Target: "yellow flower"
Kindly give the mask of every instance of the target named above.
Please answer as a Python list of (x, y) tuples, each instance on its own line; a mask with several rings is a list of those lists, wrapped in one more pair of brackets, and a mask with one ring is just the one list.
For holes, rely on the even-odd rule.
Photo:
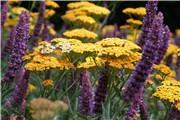
[(51, 9), (46, 9), (45, 12), (45, 18), (47, 18), (53, 16), (55, 13), (55, 11)]
[(107, 8), (99, 6), (90, 6), (88, 7), (82, 7), (81, 9), (84, 11), (89, 12), (87, 13), (91, 15), (102, 16), (106, 16), (110, 14), (110, 12)]
[(30, 105), (32, 117), (35, 120), (50, 120), (54, 118), (58, 113), (59, 115), (59, 112), (67, 111), (68, 109), (68, 105), (62, 101), (58, 100), (59, 101), (52, 101), (46, 98), (35, 98), (30, 101)]
[(126, 30), (130, 28), (132, 26), (128, 25), (122, 25), (121, 24), (120, 29)]
[(94, 3), (86, 2), (72, 2), (67, 5), (68, 8), (73, 9), (83, 7), (88, 7), (96, 5)]
[(141, 48), (132, 42), (124, 39), (114, 38), (108, 38), (104, 39), (95, 43), (96, 45), (101, 46), (102, 46), (101, 48), (97, 49), (98, 51), (98, 56), (118, 57), (125, 56), (130, 56), (136, 52), (137, 51), (141, 49)]
[(176, 31), (175, 29), (176, 35), (180, 35), (180, 29), (176, 29)]
[(175, 54), (178, 48), (177, 46), (173, 44), (169, 44), (167, 51), (165, 55), (165, 57), (169, 56), (170, 55)]
[(140, 20), (136, 20), (132, 18), (130, 18), (125, 21), (128, 23), (134, 25), (142, 25), (142, 22)]
[(161, 86), (158, 87), (156, 91), (153, 95), (154, 96), (160, 98), (162, 100), (166, 100), (172, 103), (175, 103), (180, 101), (180, 82), (176, 80), (166, 80), (164, 81), (163, 81)]
[(78, 22), (81, 24), (87, 24), (92, 25), (96, 23), (96, 21), (94, 20), (95, 19), (89, 16), (82, 15), (78, 16), (75, 18), (75, 22), (79, 23)]
[(43, 80), (42, 84), (46, 87), (53, 86), (54, 85), (54, 81), (52, 80), (48, 80), (50, 79), (46, 80)]
[(19, 19), (20, 18), (16, 17), (12, 19), (8, 18), (4, 24), (5, 28), (8, 27), (12, 27), (17, 24), (17, 23)]
[(33, 84), (29, 84), (28, 87), (28, 92), (30, 92), (30, 93), (35, 91), (37, 89)]
[(135, 15), (142, 16), (146, 15), (146, 9), (143, 7), (140, 7), (136, 8), (125, 8), (122, 12), (126, 14), (131, 14)]
[(175, 105), (175, 106), (180, 112), (180, 101), (178, 101)]
[(177, 51), (177, 56), (180, 56), (180, 48), (178, 48)]
[(95, 39), (97, 36), (97, 34), (93, 32), (87, 30), (83, 28), (78, 28), (80, 29), (75, 29), (64, 32), (63, 34), (65, 37), (72, 38), (87, 39)]
[(164, 74), (165, 76), (170, 77), (175, 77), (176, 76), (175, 71), (172, 70), (167, 66), (163, 64), (158, 64), (160, 65), (154, 65), (153, 68), (154, 69), (157, 71), (158, 71)]
[(107, 25), (103, 27), (102, 31), (102, 35), (105, 35), (107, 32), (115, 30), (114, 29), (114, 25)]
[(56, 2), (52, 1), (47, 1), (45, 2), (46, 6), (54, 8), (59, 8), (60, 7)]
[(105, 62), (101, 59), (97, 57), (93, 59), (93, 57), (87, 57), (85, 61), (86, 62), (79, 63), (77, 67), (78, 68), (86, 68), (84, 69), (95, 67), (99, 67), (103, 65), (104, 63), (102, 62)]
[(18, 15), (19, 15), (24, 11), (28, 12), (28, 10), (26, 8), (22, 7), (13, 7), (12, 10), (12, 12)]

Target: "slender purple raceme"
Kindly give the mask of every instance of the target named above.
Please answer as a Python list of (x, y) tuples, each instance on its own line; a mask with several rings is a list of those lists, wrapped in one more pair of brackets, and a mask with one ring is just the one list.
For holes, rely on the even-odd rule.
[(4, 76), (3, 81), (3, 82), (8, 83), (14, 82), (13, 81), (13, 80), (16, 74), (20, 69), (21, 68), (23, 63), (22, 56), (24, 56), (27, 49), (27, 44), (29, 37), (29, 14), (26, 12), (22, 12), (20, 16), (19, 22), (18, 23), (16, 27), (16, 34), (15, 38), (14, 45), (11, 56), (7, 71)]
[(7, 18), (8, 9), (8, 5), (7, 2), (3, 2), (1, 8), (1, 28), (3, 26)]
[(82, 115), (91, 115), (92, 113), (93, 100), (92, 87), (90, 79), (90, 72), (86, 70), (83, 70), (80, 75), (81, 78), (80, 83), (80, 91), (79, 106), (79, 110)]

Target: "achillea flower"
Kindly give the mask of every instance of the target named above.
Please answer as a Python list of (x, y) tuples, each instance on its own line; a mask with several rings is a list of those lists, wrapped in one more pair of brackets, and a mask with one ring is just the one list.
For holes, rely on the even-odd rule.
[(7, 18), (8, 9), (8, 5), (7, 2), (4, 2), (1, 7), (1, 28), (3, 26)]
[(46, 9), (45, 12), (45, 18), (48, 18), (54, 15), (55, 14), (55, 10), (50, 9)]
[(32, 118), (35, 120), (50, 120), (54, 118), (58, 113), (59, 115), (59, 112), (63, 112), (68, 110), (68, 105), (62, 101), (52, 101), (48, 99), (44, 98), (35, 98), (36, 99), (32, 99), (30, 102), (30, 108), (31, 108), (33, 112), (32, 113)]
[(83, 28), (79, 29), (76, 29), (69, 31), (64, 32), (63, 34), (65, 37), (72, 38), (87, 39), (93, 39), (97, 38), (97, 34), (93, 32), (87, 30)]
[(100, 75), (100, 76), (97, 87), (96, 88), (95, 94), (94, 101), (93, 113), (101, 113), (102, 111), (102, 105), (105, 100), (107, 92), (108, 77), (108, 68), (106, 65), (105, 67), (102, 71)]
[(143, 47), (147, 41), (146, 41), (147, 39), (146, 38), (148, 34), (151, 27), (152, 23), (157, 11), (157, 7), (158, 1), (148, 1), (148, 3), (146, 5), (146, 14), (143, 19), (142, 30), (142, 32), (137, 42), (138, 45), (141, 46), (142, 49)]
[(46, 1), (45, 4), (46, 6), (54, 8), (59, 8), (60, 7), (56, 2), (52, 1)]
[(23, 68), (21, 72), (20, 70), (21, 77), (20, 75), (20, 78), (17, 83), (14, 92), (13, 90), (10, 96), (5, 102), (5, 107), (9, 109), (10, 108), (14, 105), (21, 105), (23, 101), (23, 100), (25, 97), (27, 92), (28, 86), (28, 81), (30, 72), (29, 71), (25, 71)]
[(24, 11), (28, 12), (28, 10), (26, 8), (22, 7), (13, 7), (12, 10), (13, 13), (19, 15)]
[(30, 91), (30, 93), (35, 91), (37, 88), (32, 84), (28, 84), (28, 94)]
[(10, 55), (11, 51), (12, 52), (15, 40), (16, 32), (16, 27), (13, 27), (11, 30), (10, 35), (9, 33), (9, 37), (5, 46), (2, 52), (2, 57), (4, 57), (8, 55)]
[(16, 27), (16, 34), (15, 38), (14, 47), (12, 51), (12, 55), (11, 56), (10, 61), (7, 72), (5, 73), (3, 81), (6, 82), (12, 82), (14, 77), (15, 77), (16, 74), (20, 69), (23, 63), (22, 58), (23, 55), (24, 57), (27, 48), (27, 44), (29, 37), (29, 16), (27, 12), (22, 12), (20, 16), (20, 19), (18, 25)]
[(45, 1), (42, 1), (40, 2), (39, 13), (36, 25), (35, 26), (33, 34), (33, 38), (35, 38), (35, 39), (39, 36), (42, 26), (44, 22), (45, 12)]
[(132, 19), (134, 18), (130, 18), (125, 21), (129, 24), (130, 24), (138, 26), (142, 25), (142, 22), (140, 20)]
[(79, 24), (86, 25), (86, 24), (89, 25), (93, 25), (97, 22), (93, 19), (95, 18), (89, 17), (91, 16), (80, 15), (76, 17), (74, 22), (75, 22)]
[(52, 80), (43, 80), (42, 84), (44, 85), (42, 86), (49, 87), (50, 87), (54, 85), (54, 81)]
[(146, 9), (143, 7), (140, 7), (136, 8), (125, 8), (122, 12), (126, 14), (131, 14), (135, 15), (142, 16), (146, 15)]
[(74, 9), (83, 7), (87, 7), (94, 6), (96, 4), (89, 2), (72, 2), (68, 4), (67, 7), (71, 9)]
[(92, 87), (90, 79), (90, 75), (89, 71), (85, 70), (84, 69), (81, 73), (80, 87), (80, 91), (79, 106), (79, 110), (82, 115), (90, 115), (92, 114), (93, 98), (92, 91)]

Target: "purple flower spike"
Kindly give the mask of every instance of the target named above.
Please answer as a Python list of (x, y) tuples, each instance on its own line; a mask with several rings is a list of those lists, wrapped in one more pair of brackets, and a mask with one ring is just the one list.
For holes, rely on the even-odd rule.
[(1, 7), (1, 28), (3, 26), (7, 18), (8, 8), (7, 2), (4, 2)]
[(155, 61), (155, 64), (160, 64), (160, 63), (163, 58), (165, 53), (166, 53), (168, 46), (170, 34), (170, 31), (168, 26), (164, 26), (166, 27), (162, 30), (162, 33), (159, 33), (163, 35), (161, 35), (162, 37), (163, 38), (159, 38), (160, 42), (159, 44), (160, 44), (158, 49)]
[(90, 79), (90, 75), (89, 71), (85, 70), (81, 72), (81, 76), (80, 87), (80, 97), (79, 106), (79, 110), (82, 115), (91, 115), (92, 111), (93, 100), (92, 87)]
[(7, 41), (6, 45), (3, 50), (2, 53), (2, 57), (5, 57), (6, 55), (10, 55), (13, 49), (14, 44), (15, 40), (16, 32), (16, 27), (13, 27), (11, 30), (11, 31), (9, 35), (9, 37)]
[(34, 29), (33, 35), (33, 39), (34, 37), (35, 39), (39, 36), (42, 26), (44, 22), (45, 10), (45, 1), (41, 1), (40, 3), (39, 12), (38, 19)]
[(143, 19), (142, 32), (137, 42), (138, 46), (139, 45), (142, 49), (147, 41), (146, 41), (147, 39), (146, 38), (149, 32), (149, 28), (151, 28), (152, 23), (155, 16), (157, 12), (158, 7), (157, 9), (158, 1), (156, 0), (152, 0), (154, 1), (148, 1), (148, 3), (146, 5), (146, 14)]
[(123, 95), (125, 100), (133, 101), (136, 96), (140, 93), (141, 89), (143, 89), (146, 80), (151, 71), (152, 67), (154, 63), (157, 52), (154, 51), (158, 51), (159, 45), (163, 44), (162, 43), (160, 44), (159, 36), (162, 36), (163, 38), (161, 31), (163, 27), (163, 17), (162, 13), (160, 13), (154, 18), (153, 23), (150, 29), (149, 30), (148, 36), (146, 38), (146, 43), (143, 50), (142, 57), (140, 61), (136, 66), (135, 70), (132, 74), (124, 91), (123, 90)]
[(108, 69), (105, 65), (105, 69), (101, 72), (100, 79), (99, 79), (95, 94), (94, 102), (93, 113), (101, 113), (102, 111), (102, 105), (105, 100), (107, 92), (108, 77)]
[[(147, 104), (145, 103), (143, 98), (141, 98), (140, 105), (139, 106), (141, 119), (144, 120), (149, 120), (148, 115)], [(142, 96), (141, 95), (141, 97), (142, 97)]]
[(16, 27), (16, 34), (15, 38), (14, 45), (12, 52), (12, 53), (8, 67), (8, 69), (4, 76), (3, 81), (3, 82), (8, 83), (13, 82), (13, 80), (16, 74), (20, 69), (21, 68), (23, 63), (22, 56), (24, 56), (27, 48), (27, 44), (29, 37), (29, 16), (27, 12), (22, 12), (20, 16), (19, 22), (17, 26)]
[(27, 90), (28, 86), (28, 80), (30, 72), (29, 71), (25, 71), (23, 68), (20, 73), (22, 77), (21, 76), (17, 83), (15, 89), (7, 100), (6, 99), (5, 106), (7, 109), (13, 107), (11, 106), (16, 105), (21, 106), (26, 95)]

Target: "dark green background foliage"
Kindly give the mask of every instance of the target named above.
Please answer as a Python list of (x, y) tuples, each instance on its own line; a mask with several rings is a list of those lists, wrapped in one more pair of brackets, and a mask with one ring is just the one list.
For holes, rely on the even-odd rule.
[[(170, 28), (173, 33), (176, 30), (174, 29), (180, 28), (180, 1), (160, 1), (158, 5), (159, 11), (163, 12), (165, 18), (164, 20), (165, 24), (169, 25)], [(108, 5), (109, 10), (110, 9), (112, 8), (112, 4), (116, 3), (116, 7), (114, 11), (111, 11), (111, 14), (108, 20), (107, 24), (111, 24), (118, 23), (116, 24), (121, 25), (125, 24), (126, 20), (129, 17), (121, 12), (124, 8), (131, 7), (135, 8), (136, 7), (145, 7), (145, 5), (147, 1), (109, 1), (105, 3), (109, 4)], [(64, 23), (60, 17), (60, 16), (64, 14), (67, 9), (67, 4), (73, 1), (56, 1), (60, 6), (60, 8), (56, 9), (56, 14), (50, 19), (55, 25), (56, 30), (58, 30), (60, 29), (62, 24)], [(32, 7), (32, 2), (22, 2), (22, 4), (21, 5), (29, 9)], [(37, 11), (38, 10), (39, 2), (36, 2), (33, 11)], [(100, 5), (104, 5), (105, 2), (101, 1), (95, 1), (96, 4)]]

